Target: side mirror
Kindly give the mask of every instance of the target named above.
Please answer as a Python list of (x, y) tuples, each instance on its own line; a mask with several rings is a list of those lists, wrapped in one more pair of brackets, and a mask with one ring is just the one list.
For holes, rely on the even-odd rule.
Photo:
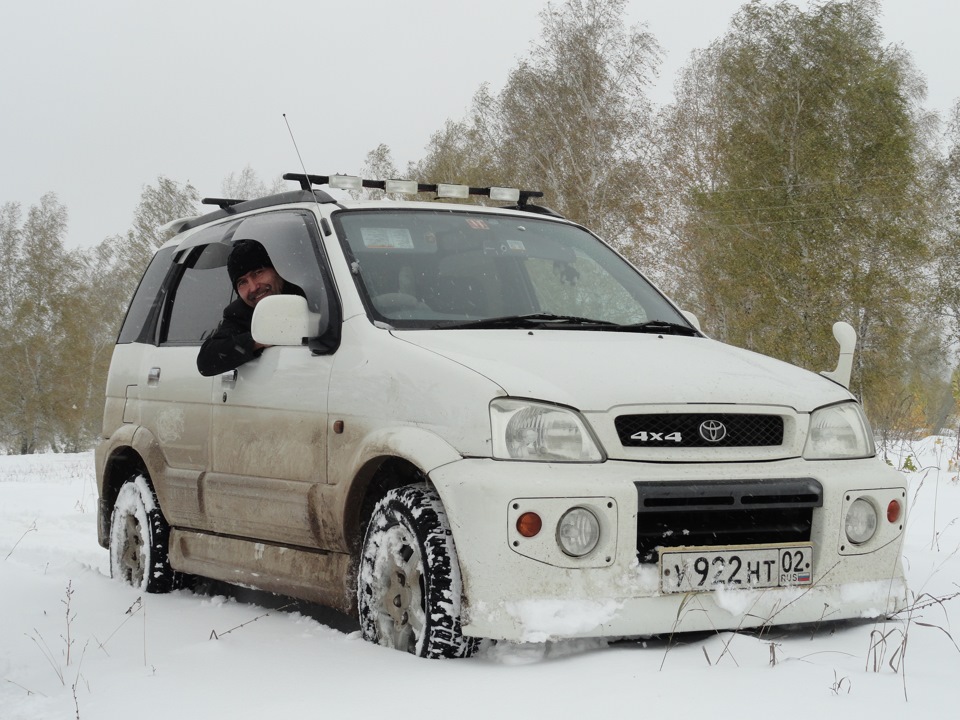
[(833, 334), (840, 347), (840, 351), (837, 368), (833, 371), (824, 371), (820, 374), (849, 389), (850, 380), (852, 371), (853, 356), (857, 341), (857, 334), (855, 330), (850, 324), (841, 321), (833, 324)]
[(308, 338), (319, 336), (320, 314), (309, 312), (306, 299), (296, 295), (276, 295), (263, 298), (255, 307), (250, 330), (255, 341), (265, 345), (298, 346), (304, 344)]
[(681, 310), (681, 314), (693, 325), (698, 332), (702, 332), (700, 324), (697, 316), (693, 313), (685, 310)]

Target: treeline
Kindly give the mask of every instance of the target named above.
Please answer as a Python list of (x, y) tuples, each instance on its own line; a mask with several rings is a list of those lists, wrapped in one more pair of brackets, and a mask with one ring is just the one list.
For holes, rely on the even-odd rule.
[[(447, 120), (431, 138), (423, 158), (399, 172), (385, 144), (369, 152), (362, 173), (367, 177), (514, 186), (544, 191), (543, 203), (592, 229), (627, 256), (685, 307), (696, 312), (709, 335), (815, 370), (832, 369), (838, 353), (830, 331), (836, 319), (852, 323), (861, 339), (851, 388), (863, 400), (875, 429), (888, 438), (920, 430), (940, 430), (958, 410), (960, 379), (955, 369), (960, 317), (960, 103), (944, 122), (924, 108), (925, 85), (904, 48), (885, 44), (877, 19), (881, 5), (875, 0), (812, 3), (806, 11), (786, 2), (745, 4), (713, 44), (693, 54), (676, 79), (674, 104), (659, 108), (647, 95), (663, 57), (655, 37), (644, 26), (628, 27), (625, 0), (569, 0), (542, 13), (542, 34), (496, 92), (481, 85), (465, 117)], [(153, 249), (164, 240), (158, 228), (173, 218), (196, 213), (195, 189), (163, 178), (145, 189), (131, 231), (84, 252), (64, 248), (67, 212), (51, 194), (24, 214), (15, 202), (0, 207), (0, 256), (8, 281), (1, 286), (0, 442), (9, 453), (88, 448), (99, 430), (106, 368), (125, 305)], [(271, 192), (249, 168), (223, 182), (228, 197), (253, 197)]]
[(88, 449), (101, 429), (106, 371), (128, 300), (155, 248), (166, 239), (159, 228), (173, 218), (196, 214), (197, 192), (192, 188), (161, 177), (156, 184), (145, 188), (135, 212), (133, 227), (124, 235), (107, 238), (91, 250), (68, 249), (64, 244), (69, 213), (51, 192), (24, 213), (19, 203), (8, 202), (0, 206), (0, 264), (4, 269), (4, 281), (0, 286), (0, 445), (5, 452), (23, 454), (46, 450), (73, 451)]

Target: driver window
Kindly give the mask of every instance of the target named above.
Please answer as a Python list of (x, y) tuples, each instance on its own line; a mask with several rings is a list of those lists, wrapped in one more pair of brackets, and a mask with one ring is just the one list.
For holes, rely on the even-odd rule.
[(312, 215), (306, 212), (283, 211), (265, 213), (242, 220), (232, 232), (230, 240), (251, 239), (259, 241), (265, 248), (277, 272), (284, 281), (303, 289), (310, 310), (328, 316), (328, 306), (327, 283), (321, 269), (321, 261), (317, 251), (319, 244), (319, 236)]
[(177, 259), (183, 269), (171, 301), (162, 343), (198, 345), (218, 327), (226, 307), (238, 297), (230, 282), (226, 264), (235, 241), (242, 239), (255, 239), (264, 246), (276, 271), (285, 282), (302, 289), (311, 311), (319, 313), (324, 320), (319, 332), (324, 333), (330, 316), (330, 280), (318, 250), (320, 243), (318, 230), (311, 214), (303, 211), (280, 211), (265, 213), (206, 228), (193, 237)]

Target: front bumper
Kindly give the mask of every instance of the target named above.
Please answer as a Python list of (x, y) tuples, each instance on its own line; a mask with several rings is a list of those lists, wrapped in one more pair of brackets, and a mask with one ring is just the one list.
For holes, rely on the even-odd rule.
[[(906, 499), (903, 476), (876, 460), (810, 462), (797, 459), (769, 463), (659, 464), (610, 461), (600, 464), (548, 464), (467, 459), (435, 469), (429, 476), (443, 500), (455, 542), (463, 585), (463, 628), (466, 635), (516, 641), (535, 641), (579, 637), (619, 637), (879, 616), (899, 610), (906, 604), (906, 588), (901, 563), (902, 522), (881, 527), (873, 540), (854, 550), (843, 536), (843, 507), (860, 491)], [(810, 586), (661, 594), (658, 564), (637, 561), (638, 481), (697, 481), (782, 479), (812, 476), (823, 487), (823, 505), (814, 510), (810, 541), (813, 548), (813, 582)], [(589, 507), (600, 520), (601, 539), (595, 550), (584, 558), (570, 558), (557, 548), (552, 522), (573, 505)], [(515, 528), (517, 514), (532, 509), (544, 518), (544, 530), (534, 539), (521, 538)]]

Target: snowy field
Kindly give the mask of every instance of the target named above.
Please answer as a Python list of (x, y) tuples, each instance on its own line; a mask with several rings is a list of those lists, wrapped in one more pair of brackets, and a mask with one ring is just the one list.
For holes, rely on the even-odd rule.
[(768, 634), (706, 634), (609, 644), (597, 641), (526, 645), (486, 644), (477, 657), (464, 661), (429, 661), (371, 646), (360, 639), (351, 620), (283, 598), (213, 586), (202, 592), (179, 591), (165, 596), (145, 596), (110, 579), (107, 553), (96, 542), (96, 493), (92, 454), (0, 457), (0, 720), (28, 719), (149, 720), (155, 718), (346, 718), (367, 717), (538, 718), (649, 717), (830, 718), (955, 717), (960, 681), (960, 486), (957, 481), (956, 438), (927, 438), (890, 459), (900, 464), (911, 454), (909, 523), (903, 552), (915, 610), (893, 621), (776, 629)]

